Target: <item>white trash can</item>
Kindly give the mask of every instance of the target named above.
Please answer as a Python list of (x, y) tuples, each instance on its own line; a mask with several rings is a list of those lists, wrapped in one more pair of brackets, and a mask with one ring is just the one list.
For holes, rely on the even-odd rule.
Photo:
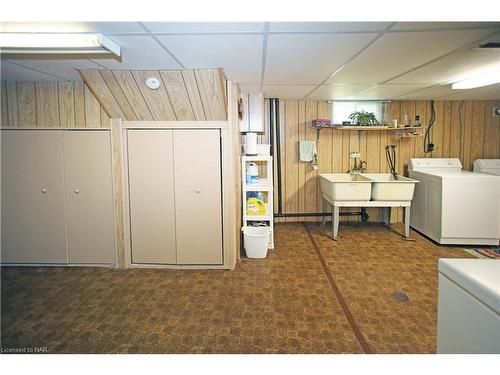
[(269, 227), (261, 226), (254, 227), (250, 226), (247, 226), (242, 228), (244, 235), (244, 247), (248, 258), (265, 258), (267, 254), (270, 232)]

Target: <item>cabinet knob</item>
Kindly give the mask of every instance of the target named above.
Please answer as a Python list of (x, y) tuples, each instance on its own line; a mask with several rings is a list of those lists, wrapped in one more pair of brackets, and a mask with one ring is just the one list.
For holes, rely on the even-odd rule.
[(80, 192), (80, 190), (79, 189), (75, 189), (74, 192), (74, 193), (79, 194)]
[(42, 188), (41, 191), (44, 195), (47, 191), (47, 189), (46, 188)]
[(201, 193), (201, 190), (199, 189), (195, 189), (195, 191), (197, 194)]

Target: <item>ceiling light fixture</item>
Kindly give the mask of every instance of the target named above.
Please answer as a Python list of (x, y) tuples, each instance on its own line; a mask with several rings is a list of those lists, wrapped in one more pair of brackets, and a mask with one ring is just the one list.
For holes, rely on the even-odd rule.
[(0, 53), (5, 54), (71, 54), (75, 53), (82, 54), (88, 53), (93, 54), (112, 54), (120, 57), (121, 53), (120, 46), (101, 34), (55, 34), (33, 33), (2, 33), (0, 36)]
[(499, 70), (494, 71), (467, 79), (456, 82), (452, 84), (452, 89), (469, 89), (473, 88), (486, 86), (498, 83), (500, 83), (500, 68)]

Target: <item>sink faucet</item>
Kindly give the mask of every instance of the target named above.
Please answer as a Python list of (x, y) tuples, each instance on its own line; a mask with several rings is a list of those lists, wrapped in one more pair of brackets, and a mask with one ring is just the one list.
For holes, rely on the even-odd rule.
[(367, 162), (365, 161), (361, 161), (358, 168), (359, 168), (360, 173), (366, 173), (367, 169)]
[(350, 158), (354, 159), (354, 164), (352, 169), (347, 172), (351, 174), (366, 173), (367, 169), (367, 163), (366, 161), (360, 160), (360, 161), (358, 165), (358, 155), (356, 155), (357, 157), (352, 157), (352, 153)]

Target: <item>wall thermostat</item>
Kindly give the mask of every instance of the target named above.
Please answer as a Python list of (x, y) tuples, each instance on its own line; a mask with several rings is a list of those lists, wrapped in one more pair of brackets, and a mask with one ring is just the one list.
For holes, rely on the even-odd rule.
[(153, 77), (148, 77), (145, 82), (148, 88), (155, 90), (157, 90), (160, 86), (160, 81), (157, 79)]

